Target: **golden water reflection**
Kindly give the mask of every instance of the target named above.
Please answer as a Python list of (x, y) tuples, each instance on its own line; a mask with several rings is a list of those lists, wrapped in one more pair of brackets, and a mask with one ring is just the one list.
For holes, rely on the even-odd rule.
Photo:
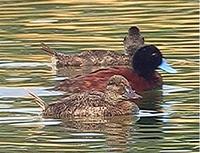
[[(199, 14), (198, 1), (176, 0), (128, 1), (106, 0), (84, 1), (70, 0), (66, 1), (60, 0), (49, 0), (31, 1), (19, 0), (11, 1), (1, 0), (0, 5), (0, 85), (0, 138), (1, 150), (8, 153), (15, 152), (62, 152), (70, 151), (75, 152), (164, 152), (198, 152), (198, 139), (199, 94)], [(146, 43), (155, 44), (178, 72), (177, 74), (168, 74), (160, 71), (163, 77), (164, 83), (167, 87), (162, 90), (143, 93), (144, 98), (142, 104), (138, 104), (142, 110), (147, 111), (149, 115), (140, 117), (136, 122), (133, 118), (125, 118), (100, 124), (91, 124), (93, 128), (89, 128), (84, 122), (63, 122), (56, 120), (46, 120), (37, 114), (41, 111), (23, 92), (28, 88), (34, 88), (38, 94), (49, 101), (55, 100), (59, 96), (43, 93), (41, 89), (52, 87), (58, 80), (64, 77), (72, 77), (79, 74), (89, 73), (93, 69), (99, 69), (87, 67), (83, 69), (71, 68), (57, 70), (51, 63), (51, 58), (40, 50), (40, 43), (44, 42), (54, 49), (67, 53), (79, 52), (90, 49), (106, 49), (123, 52), (123, 39), (126, 34), (129, 27), (135, 25), (139, 26), (144, 37)]]

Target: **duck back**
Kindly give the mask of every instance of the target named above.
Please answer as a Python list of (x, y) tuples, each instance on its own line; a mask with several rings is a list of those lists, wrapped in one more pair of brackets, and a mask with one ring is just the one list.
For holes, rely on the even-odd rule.
[(136, 104), (127, 100), (123, 100), (117, 103), (117, 105), (113, 105), (112, 103), (108, 103), (105, 99), (105, 97), (104, 93), (95, 91), (93, 92), (86, 92), (79, 94), (74, 94), (59, 101), (49, 104), (47, 108), (43, 111), (43, 116), (48, 117), (58, 118), (83, 117), (110, 117), (120, 115), (129, 115), (134, 113), (138, 113), (139, 109)]

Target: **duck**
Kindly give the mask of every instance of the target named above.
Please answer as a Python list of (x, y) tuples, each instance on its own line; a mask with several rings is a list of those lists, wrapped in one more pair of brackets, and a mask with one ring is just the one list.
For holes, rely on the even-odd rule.
[(125, 37), (123, 42), (125, 51), (123, 52), (125, 53), (120, 53), (115, 51), (105, 50), (90, 50), (75, 54), (66, 54), (58, 52), (52, 49), (47, 45), (45, 43), (41, 43), (41, 50), (47, 53), (55, 59), (57, 68), (58, 67), (75, 66), (105, 66), (124, 65), (129, 65), (130, 63), (130, 57), (133, 55), (137, 48), (144, 44), (144, 38), (141, 34), (139, 28), (136, 26), (131, 26), (128, 31), (128, 35), (126, 36)]
[(105, 89), (103, 92), (96, 91), (94, 90), (78, 93), (73, 94), (67, 97), (62, 98), (58, 101), (48, 104), (39, 97), (33, 93), (29, 92), (29, 93), (35, 100), (36, 104), (40, 106), (42, 109), (42, 114), (44, 117), (61, 118), (63, 119), (73, 117), (111, 117), (121, 115), (125, 115), (138, 114), (139, 110), (138, 106), (133, 102), (142, 98), (142, 97), (135, 92), (131, 87), (129, 83), (126, 78), (120, 75), (114, 75), (107, 81)]
[(90, 90), (94, 89), (100, 91), (101, 91), (106, 87), (106, 83), (108, 79), (114, 75), (121, 75), (125, 77), (130, 83), (131, 87), (137, 91), (135, 92), (142, 92), (148, 90), (150, 90), (161, 87), (163, 83), (161, 75), (156, 71), (157, 67), (169, 73), (176, 73), (177, 71), (168, 64), (166, 59), (163, 56), (161, 52), (155, 45), (149, 44), (148, 45), (144, 45), (138, 49), (137, 50), (132, 58), (132, 65), (130, 66), (116, 66), (105, 68), (99, 69), (88, 74), (65, 79), (57, 83), (53, 89), (67, 92), (71, 93), (72, 92), (77, 92)]

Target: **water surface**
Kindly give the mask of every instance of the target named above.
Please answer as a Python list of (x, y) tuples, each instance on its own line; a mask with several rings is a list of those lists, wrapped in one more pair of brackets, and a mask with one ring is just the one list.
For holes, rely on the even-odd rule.
[[(12, 0), (0, 0), (0, 101), (0, 152), (6, 153), (25, 152), (138, 152), (147, 153), (145, 152), (179, 153), (194, 153), (199, 151), (199, 129), (198, 125), (199, 107), (199, 68), (199, 50), (198, 46), (199, 42), (198, 19), (198, 1), (179, 0), (125, 1), (109, 0), (82, 1), (42, 0), (38, 1)], [(33, 101), (27, 94), (28, 89), (33, 91), (47, 101), (52, 101), (60, 96), (63, 93), (47, 90), (55, 85), (56, 82), (64, 77), (71, 77), (75, 75), (89, 72), (92, 68), (87, 68), (83, 70), (71, 68), (66, 71), (56, 70), (51, 63), (51, 58), (40, 50), (40, 43), (44, 42), (54, 49), (68, 53), (80, 52), (84, 50), (93, 49), (107, 49), (119, 52), (123, 52), (123, 45), (122, 41), (127, 32), (128, 28), (134, 25), (140, 27), (146, 43), (155, 44), (158, 48), (162, 50), (163, 54), (178, 71), (178, 74), (167, 74), (161, 71), (164, 81), (164, 85), (162, 90), (155, 90), (143, 93), (143, 98), (141, 106), (141, 111), (139, 116), (124, 116), (105, 120), (99, 119), (93, 121), (89, 120), (64, 121), (52, 119), (43, 119), (40, 114), (40, 110)]]

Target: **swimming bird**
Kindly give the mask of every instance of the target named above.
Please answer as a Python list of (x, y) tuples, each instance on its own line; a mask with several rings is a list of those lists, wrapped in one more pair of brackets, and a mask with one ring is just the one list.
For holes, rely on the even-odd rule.
[(171, 67), (163, 57), (161, 52), (160, 51), (156, 46), (152, 45), (145, 45), (137, 49), (137, 50), (132, 58), (132, 67), (122, 66), (108, 67), (110, 68), (100, 69), (85, 75), (75, 77), (70, 79), (66, 79), (60, 82), (56, 85), (54, 89), (69, 92), (77, 92), (90, 90), (94, 89), (100, 91), (101, 91), (106, 88), (106, 83), (109, 78), (114, 75), (121, 75), (125, 77), (130, 83), (131, 87), (137, 91), (137, 92), (141, 92), (145, 90), (150, 90), (159, 87), (161, 87), (163, 83), (161, 75), (158, 72), (154, 71), (158, 68), (170, 73), (176, 73), (176, 70)]
[(36, 102), (42, 109), (42, 113), (44, 117), (62, 118), (73, 117), (110, 117), (120, 115), (126, 115), (137, 114), (139, 110), (138, 106), (133, 102), (138, 99), (142, 97), (136, 93), (131, 87), (127, 79), (120, 75), (114, 75), (107, 81), (106, 86), (104, 92), (93, 91), (89, 91), (85, 92), (72, 94), (72, 95), (61, 99), (55, 102), (48, 104), (36, 95), (30, 92), (29, 93), (31, 96), (35, 98)]
[(124, 39), (123, 44), (124, 42), (125, 53), (119, 53), (115, 51), (105, 50), (94, 50), (84, 51), (78, 54), (68, 54), (60, 53), (52, 49), (48, 46), (46, 44), (42, 43), (42, 47), (41, 49), (56, 59), (56, 65), (57, 67), (74, 66), (100, 66), (129, 65), (131, 56), (134, 54), (137, 48), (144, 44), (144, 38), (141, 34), (139, 28), (135, 26), (129, 28), (128, 33), (128, 34)]

